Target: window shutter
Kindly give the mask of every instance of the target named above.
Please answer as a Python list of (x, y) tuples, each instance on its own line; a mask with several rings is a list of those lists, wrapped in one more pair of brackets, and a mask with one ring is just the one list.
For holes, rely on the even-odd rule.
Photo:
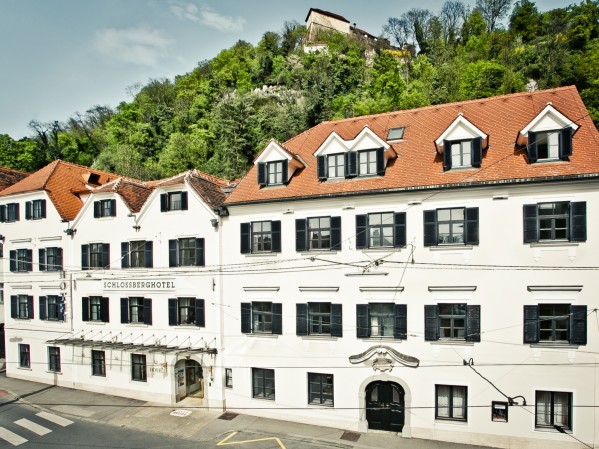
[(30, 220), (32, 217), (32, 203), (31, 201), (27, 201), (26, 203), (25, 201), (25, 218), (26, 220)]
[(124, 268), (129, 268), (129, 242), (122, 242), (121, 245), (121, 268), (126, 269)]
[(11, 272), (16, 272), (16, 251), (14, 250), (10, 250), (12, 251), (9, 251), (9, 268)]
[(287, 162), (286, 160), (282, 162), (282, 180), (283, 184), (287, 184), (289, 182), (288, 165), (288, 160)]
[(252, 333), (251, 314), (251, 303), (241, 303), (241, 333)]
[(243, 254), (251, 253), (251, 223), (241, 223), (240, 228), (240, 252)]
[(307, 219), (295, 219), (296, 233), (296, 251), (298, 252), (307, 251)]
[(524, 205), (523, 208), (523, 239), (524, 243), (529, 243), (538, 242), (539, 238), (538, 219), (538, 207), (535, 203), (530, 205)]
[(46, 320), (48, 319), (47, 312), (47, 297), (45, 296), (40, 296), (39, 299), (39, 319), (42, 320)]
[(152, 268), (153, 266), (153, 242), (151, 241), (146, 241), (144, 246), (145, 264), (145, 268)]
[(205, 327), (205, 300), (203, 299), (199, 299), (199, 298), (195, 300), (195, 323), (197, 327)]
[(331, 304), (331, 336), (338, 337), (343, 337), (342, 320), (342, 304)]
[(25, 270), (30, 272), (33, 271), (32, 255), (33, 251), (29, 249), (30, 250), (26, 250), (26, 266), (27, 270)]
[(438, 244), (437, 231), (436, 215), (436, 210), (423, 210), (424, 234), (424, 246), (435, 246)]
[(109, 298), (105, 297), (101, 297), (103, 298), (100, 298), (100, 317), (102, 322), (104, 322), (108, 323), (109, 321)]
[(0, 222), (6, 222), (7, 220), (7, 209), (6, 205), (1, 205), (0, 208)]
[(116, 215), (116, 200), (114, 199), (110, 199), (110, 216), (115, 217)]
[(438, 311), (438, 305), (425, 305), (425, 341), (434, 341), (439, 339), (439, 334)]
[(277, 220), (277, 221), (271, 221), (272, 237), (272, 252), (281, 252), (281, 221)]
[(444, 141), (443, 160), (443, 170), (446, 171), (450, 170), (452, 167), (452, 156), (451, 151), (452, 143), (448, 140)]
[(272, 333), (276, 335), (282, 335), (282, 303), (272, 303)]
[(317, 156), (317, 173), (318, 179), (322, 181), (326, 180), (328, 176), (327, 171), (328, 166), (327, 165), (327, 157), (325, 156)]
[(587, 345), (587, 305), (572, 305), (570, 308), (570, 344), (577, 345)]
[(568, 127), (564, 128), (560, 131), (559, 140), (560, 138), (559, 147), (559, 155), (560, 159), (564, 160), (568, 160), (568, 157), (572, 155), (572, 142), (573, 130), (569, 125)]
[(121, 298), (121, 324), (125, 324), (129, 323), (129, 299), (127, 298)]
[(394, 339), (407, 340), (407, 304), (395, 304), (394, 307), (395, 322), (394, 323)]
[(466, 224), (465, 235), (465, 244), (470, 245), (479, 245), (479, 210), (478, 206), (473, 208), (466, 208), (465, 211)]
[(385, 148), (381, 147), (376, 149), (376, 155), (377, 161), (376, 159), (377, 174), (382, 176), (385, 172), (386, 166), (384, 154), (384, 149)]
[(47, 200), (43, 199), (41, 201), (40, 199), (41, 205), (41, 218), (46, 218), (46, 201)]
[(94, 207), (94, 218), (99, 218), (101, 215), (101, 202), (99, 201), (95, 201), (93, 205)]
[(89, 268), (89, 245), (85, 244), (81, 245), (81, 262), (82, 270), (88, 270)]
[(61, 248), (57, 248), (57, 264), (61, 271), (63, 268), (63, 249)]
[(109, 244), (103, 244), (102, 247), (102, 265), (104, 269), (109, 269), (110, 267), (110, 255)]
[(182, 193), (181, 191), (181, 210), (188, 210), (188, 193), (187, 191), (183, 191)]
[(480, 322), (481, 318), (480, 313), (480, 305), (467, 305), (466, 316), (466, 336), (465, 340), (468, 342), (481, 342), (480, 329)]
[(11, 295), (11, 318), (17, 318), (18, 316), (18, 296), (14, 295)]
[(367, 338), (370, 336), (369, 315), (369, 304), (356, 304), (356, 334), (357, 338)]
[(537, 162), (538, 158), (537, 136), (537, 132), (528, 131), (528, 142), (527, 149), (528, 159), (529, 163), (533, 163)]
[(64, 321), (65, 302), (64, 297), (65, 296), (60, 296), (58, 302), (59, 300), (58, 309), (58, 320), (60, 321)]
[(357, 163), (358, 156), (357, 152), (353, 151), (344, 153), (345, 165), (345, 178), (353, 177), (357, 176), (358, 172), (358, 161)]
[(196, 238), (196, 261), (195, 259), (196, 266), (205, 266), (205, 239), (203, 238)]
[(406, 239), (406, 212), (401, 212), (399, 213), (394, 213), (394, 247), (405, 247), (407, 242)]
[(38, 255), (39, 259), (38, 264), (39, 271), (46, 271), (46, 249), (41, 247), (38, 251)]
[(27, 297), (28, 311), (28, 317), (26, 318), (33, 319), (34, 319), (34, 313), (33, 300), (33, 296), (29, 296)]
[(257, 166), (258, 171), (257, 174), (257, 180), (259, 187), (263, 187), (267, 185), (267, 181), (266, 164), (264, 163), (258, 163)]
[(296, 335), (300, 336), (304, 336), (308, 335), (308, 305), (304, 303), (300, 304), (296, 304)]
[(523, 331), (524, 343), (537, 343), (539, 340), (539, 309), (537, 305), (529, 306), (531, 305), (524, 305), (524, 322)]
[(356, 249), (363, 249), (368, 247), (367, 243), (368, 239), (368, 235), (367, 224), (368, 216), (364, 214), (365, 215), (356, 215)]
[(90, 320), (89, 315), (90, 301), (89, 297), (83, 297), (82, 300), (82, 321), (86, 322)]
[(482, 137), (477, 137), (472, 140), (471, 145), (471, 165), (474, 167), (479, 167), (482, 163)]
[(162, 194), (160, 194), (160, 200), (161, 212), (166, 212), (169, 210), (168, 207), (168, 194), (164, 193)]
[(152, 325), (152, 299), (150, 298), (144, 298), (143, 301), (143, 312), (144, 324), (148, 325)]
[(571, 202), (570, 205), (570, 241), (586, 241), (587, 237), (586, 232), (586, 202)]
[(331, 217), (331, 250), (342, 250), (341, 237), (341, 217), (337, 216), (335, 217)]
[(177, 252), (178, 254), (177, 247), (178, 241), (175, 239), (171, 240), (169, 240), (169, 267), (174, 267), (178, 266), (177, 261)]
[(168, 301), (168, 313), (169, 325), (171, 326), (175, 326), (178, 324), (177, 307), (178, 300), (175, 298), (169, 298)]

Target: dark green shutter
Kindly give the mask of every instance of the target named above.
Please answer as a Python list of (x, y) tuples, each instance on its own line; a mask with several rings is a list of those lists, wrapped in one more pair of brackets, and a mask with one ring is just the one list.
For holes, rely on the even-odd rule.
[(5, 205), (0, 205), (0, 222), (7, 222), (7, 206)]
[(407, 242), (406, 231), (406, 212), (400, 212), (398, 213), (394, 213), (394, 229), (393, 244), (395, 248), (401, 247), (405, 247)]
[(41, 201), (41, 218), (46, 218), (46, 200), (44, 199), (39, 201)]
[(364, 214), (365, 215), (356, 215), (356, 249), (363, 249), (368, 247), (368, 233), (367, 224), (368, 216)]
[(407, 304), (394, 304), (394, 319), (395, 317), (394, 326), (394, 339), (407, 340)]
[(448, 141), (444, 141), (443, 160), (443, 170), (446, 171), (450, 170), (452, 166), (452, 156), (451, 152), (452, 142)]
[(18, 316), (18, 296), (16, 295), (11, 295), (11, 318), (17, 318)]
[(205, 300), (203, 299), (199, 299), (199, 298), (195, 300), (195, 322), (196, 326), (201, 327), (205, 327)]
[(90, 319), (90, 298), (88, 297), (83, 297), (82, 300), (82, 321), (86, 322), (91, 320)]
[(160, 195), (160, 200), (161, 212), (166, 212), (170, 209), (168, 207), (169, 205), (168, 198), (168, 194), (164, 193)]
[(94, 211), (94, 218), (99, 218), (101, 215), (101, 203), (100, 201), (96, 201), (93, 203)]
[(331, 336), (336, 337), (343, 337), (342, 320), (342, 304), (331, 304)]
[(28, 310), (28, 314), (27, 318), (32, 319), (34, 319), (34, 313), (33, 300), (33, 296), (28, 296), (27, 298)]
[(89, 245), (85, 244), (81, 245), (81, 262), (82, 270), (88, 270), (89, 268)]
[(26, 220), (30, 220), (32, 217), (32, 203), (31, 201), (27, 201), (26, 203), (25, 201), (25, 218)]
[(153, 266), (153, 242), (151, 241), (146, 241), (144, 247), (145, 264), (145, 268), (152, 268)]
[(114, 199), (110, 199), (110, 216), (115, 217), (116, 215), (116, 200)]
[(336, 216), (331, 218), (331, 241), (330, 246), (331, 244), (330, 250), (342, 250), (341, 235), (341, 217)]
[(465, 227), (465, 244), (470, 245), (479, 245), (479, 210), (478, 206), (473, 208), (465, 208), (465, 216), (466, 220)]
[(30, 272), (33, 271), (33, 262), (32, 255), (33, 251), (31, 249), (27, 249), (29, 250), (26, 250), (26, 271)]
[(570, 339), (569, 343), (573, 345), (587, 345), (587, 305), (572, 305), (570, 308)]
[(188, 210), (188, 193), (187, 191), (183, 191), (182, 193), (181, 191), (181, 210)]
[(125, 324), (129, 323), (129, 299), (127, 298), (121, 298), (121, 324)]
[(276, 335), (282, 335), (282, 303), (272, 303), (272, 333)]
[(325, 156), (317, 156), (317, 173), (318, 179), (322, 181), (326, 180), (328, 176), (327, 171), (328, 166), (327, 165), (327, 157)]
[(178, 265), (177, 261), (178, 245), (178, 241), (175, 239), (171, 240), (169, 240), (169, 267), (177, 267)]
[(59, 298), (58, 303), (58, 320), (60, 321), (64, 321), (65, 302), (64, 295), (62, 295), (57, 298)]
[(436, 210), (423, 210), (424, 234), (424, 246), (436, 246), (438, 243), (437, 233)]
[(358, 172), (358, 154), (354, 151), (344, 153), (345, 165), (345, 178), (353, 177), (357, 176)]
[(122, 242), (121, 245), (121, 268), (126, 269), (124, 268), (129, 268), (129, 242)]
[(296, 304), (296, 335), (300, 336), (304, 336), (308, 335), (308, 305), (304, 303), (300, 304)]
[(101, 297), (103, 298), (100, 298), (100, 317), (102, 322), (104, 322), (108, 323), (109, 321), (109, 298), (105, 297)]
[(569, 125), (568, 127), (564, 128), (560, 131), (559, 140), (559, 158), (563, 160), (568, 160), (568, 157), (572, 155), (572, 142), (573, 130)]
[(48, 319), (47, 312), (47, 297), (45, 296), (40, 296), (39, 299), (39, 319), (42, 320), (46, 320)]
[(425, 341), (435, 341), (439, 339), (439, 319), (438, 321), (439, 310), (438, 305), (424, 305), (425, 315)]
[(38, 265), (39, 271), (46, 271), (46, 249), (41, 247), (38, 251), (38, 258), (39, 256)]
[(240, 253), (245, 254), (251, 253), (251, 223), (240, 223)]
[(539, 307), (536, 305), (528, 306), (530, 305), (524, 305), (524, 316), (523, 337), (524, 343), (538, 343), (539, 339)]
[(586, 226), (586, 202), (571, 202), (570, 205), (570, 240), (579, 242), (580, 241), (586, 241), (587, 237)]
[(535, 204), (528, 205), (523, 205), (523, 239), (524, 243), (530, 243), (539, 242), (538, 212), (538, 206)]
[(272, 252), (280, 252), (281, 250), (281, 221), (272, 221), (271, 223), (272, 237)]
[(537, 136), (537, 132), (528, 131), (528, 140), (527, 151), (528, 159), (529, 163), (533, 163), (537, 162), (538, 158)]
[(16, 272), (17, 268), (16, 259), (16, 250), (13, 250), (9, 251), (9, 268), (11, 272)]
[(241, 333), (252, 333), (251, 312), (251, 303), (241, 303)]
[(381, 147), (376, 149), (376, 159), (377, 157), (376, 164), (377, 174), (382, 176), (385, 172), (386, 166), (384, 154), (384, 149), (385, 148)]
[(295, 219), (296, 235), (296, 251), (301, 252), (307, 250), (307, 219)]
[(477, 137), (472, 140), (471, 145), (472, 145), (471, 150), (471, 165), (474, 167), (479, 167), (482, 163), (482, 137)]
[(259, 187), (263, 187), (267, 185), (267, 181), (266, 164), (264, 163), (258, 163), (257, 166), (257, 180)]
[(369, 313), (369, 304), (356, 304), (356, 334), (357, 338), (367, 338), (370, 336)]
[(102, 247), (102, 265), (104, 269), (109, 269), (110, 267), (110, 255), (109, 244), (103, 244)]
[(152, 325), (152, 299), (150, 298), (144, 298), (143, 301), (143, 316), (144, 324), (148, 325)]
[(287, 184), (289, 182), (288, 167), (288, 161), (283, 161), (282, 164), (282, 180), (283, 184)]
[(205, 239), (203, 238), (196, 238), (196, 261), (195, 259), (196, 266), (205, 266)]
[(480, 305), (467, 305), (466, 316), (466, 336), (465, 340), (468, 342), (481, 342), (480, 330), (481, 312)]
[(175, 326), (178, 324), (178, 320), (177, 305), (178, 301), (177, 298), (169, 298), (168, 301), (168, 310), (169, 326)]
[(57, 264), (60, 270), (64, 269), (63, 268), (63, 249), (61, 248), (57, 248)]

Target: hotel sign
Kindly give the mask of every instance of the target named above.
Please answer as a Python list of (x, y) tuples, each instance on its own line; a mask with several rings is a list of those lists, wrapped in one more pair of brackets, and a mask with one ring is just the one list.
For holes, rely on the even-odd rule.
[(109, 280), (102, 280), (102, 287), (103, 291), (108, 292), (124, 291), (129, 292), (174, 292), (176, 288), (175, 278), (170, 278), (168, 279), (153, 280), (145, 279), (131, 279)]

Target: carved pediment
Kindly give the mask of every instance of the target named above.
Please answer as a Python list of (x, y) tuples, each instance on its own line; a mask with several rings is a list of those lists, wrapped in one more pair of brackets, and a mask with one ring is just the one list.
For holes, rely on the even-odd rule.
[(419, 366), (419, 359), (415, 358), (415, 357), (403, 354), (388, 346), (384, 345), (377, 345), (379, 346), (374, 346), (359, 354), (348, 357), (351, 364), (359, 364), (361, 363), (367, 366), (371, 366), (374, 370), (384, 372), (392, 370), (396, 363), (415, 368)]

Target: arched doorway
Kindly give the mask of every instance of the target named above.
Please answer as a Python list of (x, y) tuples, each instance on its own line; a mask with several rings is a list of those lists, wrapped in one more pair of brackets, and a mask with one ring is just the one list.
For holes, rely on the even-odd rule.
[(177, 400), (179, 401), (186, 397), (191, 396), (199, 398), (203, 398), (203, 373), (201, 365), (196, 361), (187, 359), (178, 361), (175, 366), (175, 378), (177, 390)]
[(405, 403), (404, 399), (405, 393), (404, 389), (398, 384), (394, 382), (382, 381), (376, 381), (367, 385), (365, 390), (366, 398), (366, 417), (369, 429), (374, 429), (398, 432), (402, 431), (404, 425), (405, 415)]

